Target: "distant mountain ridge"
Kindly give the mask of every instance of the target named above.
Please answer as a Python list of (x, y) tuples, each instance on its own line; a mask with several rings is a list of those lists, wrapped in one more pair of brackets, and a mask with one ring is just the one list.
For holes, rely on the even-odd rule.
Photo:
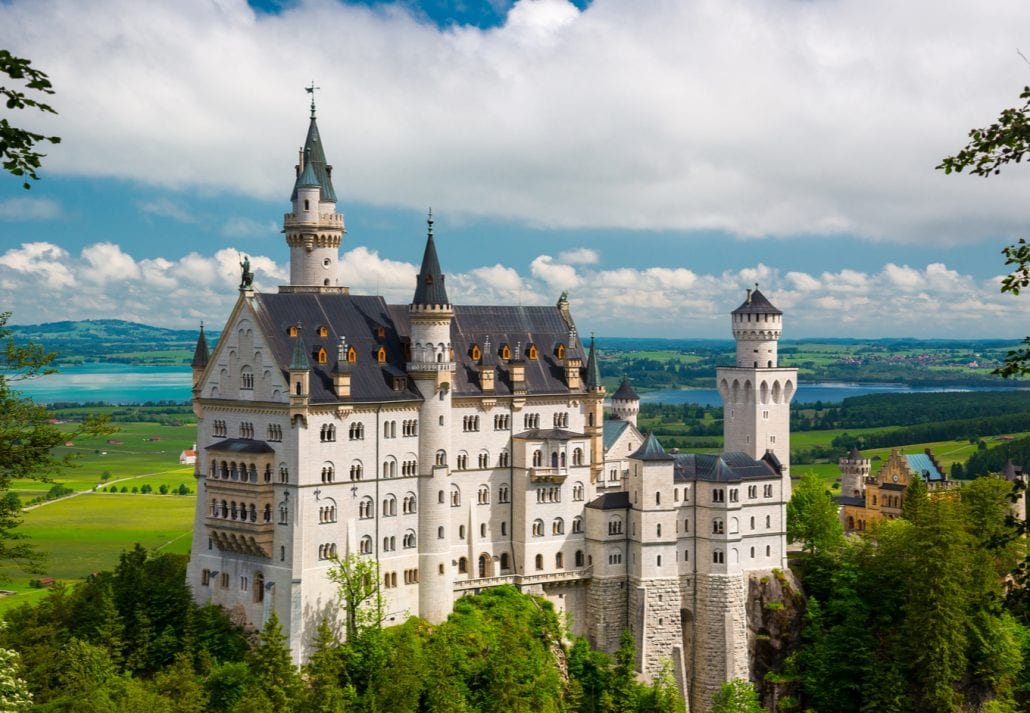
[[(99, 319), (80, 321), (63, 321), (32, 325), (8, 325), (11, 335), (19, 342), (32, 341), (43, 345), (46, 350), (58, 353), (58, 363), (77, 363), (87, 361), (112, 361), (132, 363), (167, 364), (187, 363), (195, 346), (199, 329), (170, 329), (116, 319)], [(209, 344), (217, 343), (218, 332), (208, 332)]]

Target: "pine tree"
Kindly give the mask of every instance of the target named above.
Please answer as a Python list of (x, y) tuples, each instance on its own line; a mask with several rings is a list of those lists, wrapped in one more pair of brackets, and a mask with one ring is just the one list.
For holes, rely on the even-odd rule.
[(919, 475), (914, 475), (907, 488), (902, 506), (902, 517), (912, 522), (917, 522), (920, 514), (928, 501), (928, 492), (926, 484)]
[(300, 698), (301, 684), (299, 676), (292, 662), (291, 656), (277, 616), (273, 611), (262, 630), (257, 646), (248, 654), (247, 661), (256, 690), (263, 694), (276, 710), (290, 710)]
[(344, 667), (336, 636), (327, 619), (323, 618), (319, 624), (316, 635), (314, 650), (303, 670), (307, 684), (302, 709), (306, 713), (342, 713), (348, 709), (348, 703), (353, 703), (342, 683)]

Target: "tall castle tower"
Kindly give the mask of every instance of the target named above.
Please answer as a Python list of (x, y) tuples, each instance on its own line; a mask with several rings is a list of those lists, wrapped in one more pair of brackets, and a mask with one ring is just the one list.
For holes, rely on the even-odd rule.
[(782, 313), (756, 288), (747, 290), (746, 300), (731, 314), (733, 335), (736, 341), (736, 366), (717, 368), (717, 383), (724, 406), (724, 449), (728, 452), (743, 452), (759, 460), (769, 451), (774, 455), (782, 467), (785, 483), (789, 485), (789, 408), (797, 385), (797, 369), (778, 367), (777, 356), (778, 340), (782, 331)]
[(406, 369), (424, 399), (419, 422), (419, 570), (423, 573), (419, 582), (419, 615), (436, 624), (445, 620), (452, 608), (453, 593), (451, 579), (443, 573), (449, 571), (449, 494), (449, 458), (454, 458), (451, 447), (451, 395), (455, 365), (451, 341), (451, 327), (454, 311), (448, 299), (433, 237), (433, 221), (431, 211), (427, 220), (427, 241), (414, 295), (408, 311), (411, 328), (410, 358)]
[(611, 402), (611, 408), (612, 416), (620, 420), (627, 421), (636, 427), (637, 423), (637, 418), (640, 407), (640, 398), (630, 384), (628, 378), (624, 377), (619, 387), (613, 395)]
[(339, 251), (345, 231), (343, 215), (336, 212), (336, 196), (331, 179), (332, 166), (327, 164), (315, 117), (315, 104), (312, 96), (310, 123), (307, 135), (296, 170), (296, 180), (291, 196), (292, 212), (284, 215), (284, 231), (290, 251), (290, 285), (280, 290), (284, 292), (347, 292), (346, 288), (339, 286)]

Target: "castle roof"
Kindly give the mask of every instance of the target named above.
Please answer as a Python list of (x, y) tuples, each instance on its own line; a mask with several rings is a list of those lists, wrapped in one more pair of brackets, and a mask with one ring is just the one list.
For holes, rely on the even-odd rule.
[(298, 330), (298, 335), (294, 340), (289, 366), (289, 370), (307, 370), (311, 364), (305, 352), (304, 343), (300, 336)]
[(516, 438), (530, 440), (561, 440), (566, 441), (578, 438), (585, 438), (585, 434), (561, 429), (530, 429), (512, 436)]
[(677, 481), (685, 481), (738, 482), (753, 479), (767, 479), (779, 477), (774, 468), (767, 462), (755, 459), (742, 452), (728, 452), (720, 454), (675, 454), (674, 476)]
[(586, 505), (588, 508), (604, 510), (620, 509), (624, 509), (628, 508), (630, 504), (629, 497), (629, 491), (618, 491), (603, 493)]
[(450, 305), (444, 285), (444, 276), (441, 270), (435, 246), (432, 230), (433, 221), (430, 213), (428, 220), (428, 231), (426, 245), (420, 270), (417, 279), (417, 283), (412, 305), (427, 306), (437, 306)]
[(732, 312), (732, 314), (765, 314), (782, 315), (781, 311), (771, 304), (761, 291), (757, 287), (753, 290), (749, 289), (745, 302)]
[(628, 421), (617, 419), (606, 419), (603, 424), (603, 446), (606, 452), (611, 448), (626, 429), (631, 425)]
[(298, 188), (303, 185), (310, 185), (301, 181), (310, 179), (305, 178), (309, 166), (321, 191), (321, 200), (335, 203), (337, 199), (331, 179), (331, 167), (327, 163), (315, 117), (312, 114), (304, 146), (305, 160), (304, 172), (299, 173), (289, 200), (296, 200)]
[(640, 397), (631, 386), (628, 378), (624, 377), (619, 387), (612, 397), (612, 400), (620, 400), (639, 401)]
[(205, 368), (209, 362), (210, 354), (206, 341), (203, 324), (201, 325), (199, 334), (195, 349), (194, 355), (191, 364), (192, 368)]
[(296, 185), (298, 188), (305, 187), (320, 187), (320, 182), (315, 172), (313, 164), (310, 158), (311, 153), (309, 148), (305, 150), (304, 168), (297, 180)]
[(849, 454), (849, 459), (853, 461), (860, 460), (862, 459), (862, 455), (858, 447), (853, 445), (853, 446)]
[(674, 460), (674, 456), (668, 454), (660, 444), (652, 432), (647, 437), (641, 446), (632, 454), (629, 457), (635, 460), (646, 461), (670, 461)]
[[(351, 401), (362, 402), (421, 400), (422, 396), (409, 378), (401, 389), (396, 390), (396, 376), (405, 374), (411, 332), (407, 305), (387, 305), (381, 297), (330, 293), (286, 293), (256, 293), (251, 301), (256, 319), (270, 344), (272, 357), (284, 372), (289, 370), (294, 352), (299, 349), (311, 371), (309, 393), (310, 403), (337, 403), (332, 376), (341, 337), (346, 336), (347, 344), (357, 352), (356, 363), (339, 365), (351, 373)], [(452, 389), (455, 396), (482, 396), (478, 375), (479, 366), (469, 355), (471, 345), (489, 337), (494, 358), (506, 344), (513, 354), (520, 343), (524, 355), (529, 344), (549, 345), (568, 337), (568, 325), (557, 307), (485, 306), (455, 306), (451, 329), (451, 340), (457, 364)], [(526, 394), (569, 394), (563, 364), (550, 352), (540, 348), (537, 358), (522, 361)], [(494, 395), (509, 396), (513, 391), (510, 361), (498, 358)], [(315, 328), (304, 329), (297, 338), (289, 338), (288, 329), (298, 323), (326, 326), (324, 338)], [(581, 344), (566, 346), (566, 358), (584, 358)], [(322, 347), (329, 358), (324, 365), (311, 357)], [(377, 357), (380, 346), (385, 350), (385, 362), (379, 363)]]
[(847, 496), (839, 495), (833, 497), (833, 502), (839, 505), (845, 506), (864, 507), (865, 505), (865, 499), (861, 496)]
[(912, 473), (917, 474), (926, 481), (942, 481), (947, 479), (944, 473), (940, 471), (936, 464), (929, 454), (911, 454), (905, 455), (909, 468)]
[(233, 453), (260, 454), (274, 453), (274, 449), (265, 442), (257, 440), (240, 438), (228, 438), (206, 447), (206, 451)]

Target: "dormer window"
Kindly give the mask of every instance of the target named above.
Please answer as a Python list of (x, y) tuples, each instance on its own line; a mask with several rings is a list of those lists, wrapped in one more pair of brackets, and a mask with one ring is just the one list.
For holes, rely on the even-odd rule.
[(387, 354), (384, 347), (380, 347), (377, 351), (377, 363), (381, 364), (385, 363), (387, 358)]
[(347, 351), (347, 362), (352, 364), (356, 363), (357, 355), (356, 349), (352, 346), (350, 346)]
[(314, 356), (318, 364), (326, 364), (328, 359), (328, 355), (325, 348), (320, 347), (315, 351)]
[(535, 344), (531, 343), (528, 347), (526, 352), (528, 360), (536, 360), (538, 357), (538, 350)]
[(380, 339), (385, 338), (386, 332), (385, 327), (381, 326), (378, 326), (375, 331), (376, 337)]
[(500, 351), (500, 355), (502, 359), (507, 360), (511, 360), (511, 349), (507, 344), (503, 344)]
[(476, 361), (480, 360), (481, 356), (482, 356), (481, 351), (478, 345), (473, 344), (470, 351), (470, 355), (473, 360)]
[(318, 328), (317, 332), (319, 337), (327, 337), (329, 332), (328, 327), (323, 325)]
[(555, 350), (555, 354), (558, 359), (561, 360), (565, 359), (566, 348), (564, 344), (559, 343)]
[(426, 274), (424, 279), (424, 283), (427, 285), (432, 285), (433, 283), (433, 278), (432, 274)]
[(298, 327), (292, 324), (287, 330), (288, 336), (293, 337), (298, 337)]

